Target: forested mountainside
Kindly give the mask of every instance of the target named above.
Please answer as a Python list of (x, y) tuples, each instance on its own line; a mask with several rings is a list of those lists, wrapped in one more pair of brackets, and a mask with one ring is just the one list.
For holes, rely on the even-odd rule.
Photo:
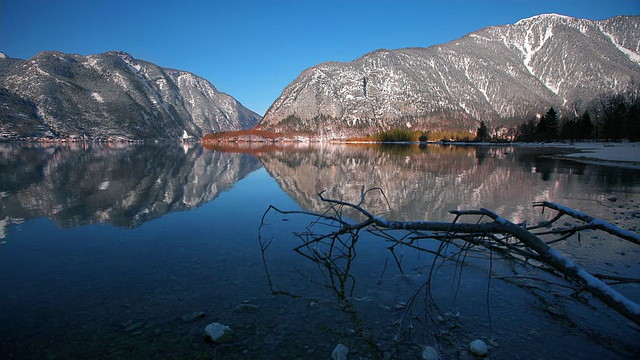
[(28, 60), (14, 59), (0, 53), (0, 139), (49, 138), (134, 139), (175, 139), (187, 136), (199, 138), (206, 133), (247, 129), (253, 127), (261, 117), (246, 108), (230, 95), (220, 92), (208, 81), (188, 72), (160, 67), (152, 63), (136, 59), (124, 52), (114, 51), (101, 54), (84, 56), (66, 54), (58, 52), (43, 52)]
[(395, 128), (422, 130), (445, 129), (475, 129), (482, 120), (493, 127), (512, 126), (544, 113), (553, 106), (561, 115), (579, 114), (596, 106), (603, 97), (624, 93), (637, 93), (640, 82), (640, 16), (621, 16), (599, 21), (573, 18), (554, 14), (545, 14), (522, 20), (514, 24), (485, 28), (448, 43), (427, 48), (410, 48), (394, 50), (378, 50), (346, 63), (333, 62), (323, 63), (305, 70), (283, 91), (258, 124), (257, 129), (275, 131), (309, 131), (330, 136), (357, 136)]

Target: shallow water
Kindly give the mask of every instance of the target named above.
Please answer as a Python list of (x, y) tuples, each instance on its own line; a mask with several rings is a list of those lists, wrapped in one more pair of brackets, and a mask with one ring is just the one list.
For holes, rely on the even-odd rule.
[[(302, 242), (293, 232), (301, 233), (314, 218), (265, 212), (271, 204), (283, 210), (323, 211), (326, 207), (316, 194), (357, 203), (363, 189), (378, 187), (383, 191), (369, 194), (364, 204), (370, 211), (390, 219), (452, 221), (449, 210), (487, 208), (516, 223), (549, 218), (531, 203), (550, 199), (637, 232), (640, 215), (640, 174), (638, 170), (582, 164), (548, 157), (560, 150), (512, 147), (292, 145), (267, 149), (254, 146), (215, 149), (167, 144), (110, 147), (105, 145), (45, 147), (8, 144), (0, 147), (0, 352), (3, 358), (240, 358), (327, 358), (339, 342), (350, 348), (350, 358), (419, 358), (424, 345), (436, 346), (446, 358), (471, 358), (466, 345), (475, 338), (495, 341), (489, 356), (494, 359), (629, 358), (639, 354), (640, 338), (637, 327), (584, 293), (574, 297), (565, 282), (482, 251), (469, 251), (463, 261), (448, 261), (438, 268), (427, 297), (424, 287), (434, 258), (428, 253), (398, 246), (392, 253), (386, 240), (363, 231), (352, 249), (358, 255), (351, 261), (337, 261), (328, 267), (292, 250)], [(640, 278), (640, 254), (637, 247), (594, 230), (555, 247), (589, 270)], [(220, 345), (204, 341), (203, 328), (213, 321), (230, 326), (235, 332), (231, 342)], [(640, 289), (634, 284), (618, 288), (637, 302), (640, 298)], [(526, 276), (547, 279), (560, 285), (522, 279)], [(432, 241), (421, 246), (435, 248), (440, 244)]]

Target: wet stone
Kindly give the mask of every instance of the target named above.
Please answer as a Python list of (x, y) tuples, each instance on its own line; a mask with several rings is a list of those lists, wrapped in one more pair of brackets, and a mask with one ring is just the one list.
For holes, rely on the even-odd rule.
[(485, 342), (481, 340), (478, 339), (473, 341), (469, 344), (469, 350), (475, 355), (480, 356), (482, 357), (487, 355), (488, 353), (488, 348)]
[(241, 304), (237, 306), (236, 305), (235, 311), (240, 312), (254, 312), (258, 310), (259, 310), (259, 306), (251, 304)]
[(349, 349), (344, 345), (342, 344), (338, 344), (334, 349), (331, 354), (331, 359), (334, 360), (347, 360), (348, 358)]
[(142, 321), (134, 322), (130, 321), (123, 324), (125, 333), (126, 332), (132, 332), (141, 329), (144, 325), (145, 323)]
[(439, 354), (435, 348), (430, 346), (425, 346), (422, 352), (422, 359), (425, 360), (439, 360), (440, 358)]
[(183, 316), (181, 317), (182, 321), (187, 322), (192, 322), (198, 319), (204, 318), (206, 315), (205, 313), (201, 311), (197, 311)]
[(220, 343), (230, 341), (234, 333), (234, 331), (229, 327), (225, 325), (215, 322), (213, 322), (206, 326), (204, 331), (204, 335), (205, 339), (216, 343)]

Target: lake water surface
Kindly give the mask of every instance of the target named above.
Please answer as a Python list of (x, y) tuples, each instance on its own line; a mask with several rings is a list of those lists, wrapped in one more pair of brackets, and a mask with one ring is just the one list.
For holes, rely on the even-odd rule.
[[(390, 252), (388, 240), (363, 232), (352, 250), (358, 253), (351, 261), (320, 264), (294, 250), (302, 241), (297, 235), (316, 218), (265, 212), (271, 204), (283, 210), (325, 211), (327, 207), (316, 194), (325, 190), (324, 196), (358, 203), (363, 189), (380, 188), (363, 202), (366, 209), (390, 219), (452, 221), (449, 210), (487, 208), (514, 222), (536, 222), (550, 217), (531, 205), (543, 199), (563, 204), (637, 232), (640, 227), (640, 170), (578, 163), (554, 158), (560, 150), (505, 146), (329, 145), (238, 146), (216, 149), (166, 143), (139, 145), (80, 145), (48, 146), (0, 144), (0, 359), (327, 359), (339, 342), (349, 347), (351, 359), (418, 359), (424, 346), (436, 346), (445, 358), (471, 359), (467, 344), (478, 337), (491, 344), (491, 359), (622, 359), (640, 356), (639, 328), (586, 294), (572, 292), (561, 280), (481, 251), (470, 250), (462, 260), (443, 263), (433, 278), (429, 294), (424, 287), (434, 258), (429, 253), (399, 246)], [(556, 245), (557, 249), (592, 272), (640, 278), (640, 252), (636, 246), (595, 231)], [(219, 345), (204, 341), (203, 329), (214, 321), (234, 329), (232, 341)], [(616, 288), (636, 302), (640, 301), (640, 287), (633, 284)], [(556, 283), (533, 280), (540, 277)]]

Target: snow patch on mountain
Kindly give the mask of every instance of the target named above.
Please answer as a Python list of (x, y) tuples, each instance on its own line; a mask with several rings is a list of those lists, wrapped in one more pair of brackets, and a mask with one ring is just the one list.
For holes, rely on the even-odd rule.
[[(613, 35), (604, 31), (603, 30), (603, 34), (607, 36), (616, 47), (616, 48), (629, 57), (630, 60), (640, 64), (640, 54), (636, 51), (631, 50), (623, 46), (617, 42)], [(638, 43), (640, 47), (640, 40)]]
[(475, 128), (480, 121), (498, 125), (530, 118), (553, 107), (562, 113), (581, 111), (602, 94), (624, 91), (639, 77), (640, 16), (626, 16), (600, 21), (577, 19), (555, 14), (542, 14), (509, 25), (488, 27), (446, 44), (429, 47), (392, 50), (377, 50), (348, 63), (323, 63), (303, 71), (276, 99), (259, 124), (259, 128), (317, 131), (320, 124), (325, 132), (369, 133), (371, 128), (382, 129), (405, 126), (409, 118), (413, 129), (430, 129), (450, 126)]
[(93, 92), (91, 95), (94, 99), (100, 103), (104, 103), (104, 100), (101, 95), (96, 92)]

